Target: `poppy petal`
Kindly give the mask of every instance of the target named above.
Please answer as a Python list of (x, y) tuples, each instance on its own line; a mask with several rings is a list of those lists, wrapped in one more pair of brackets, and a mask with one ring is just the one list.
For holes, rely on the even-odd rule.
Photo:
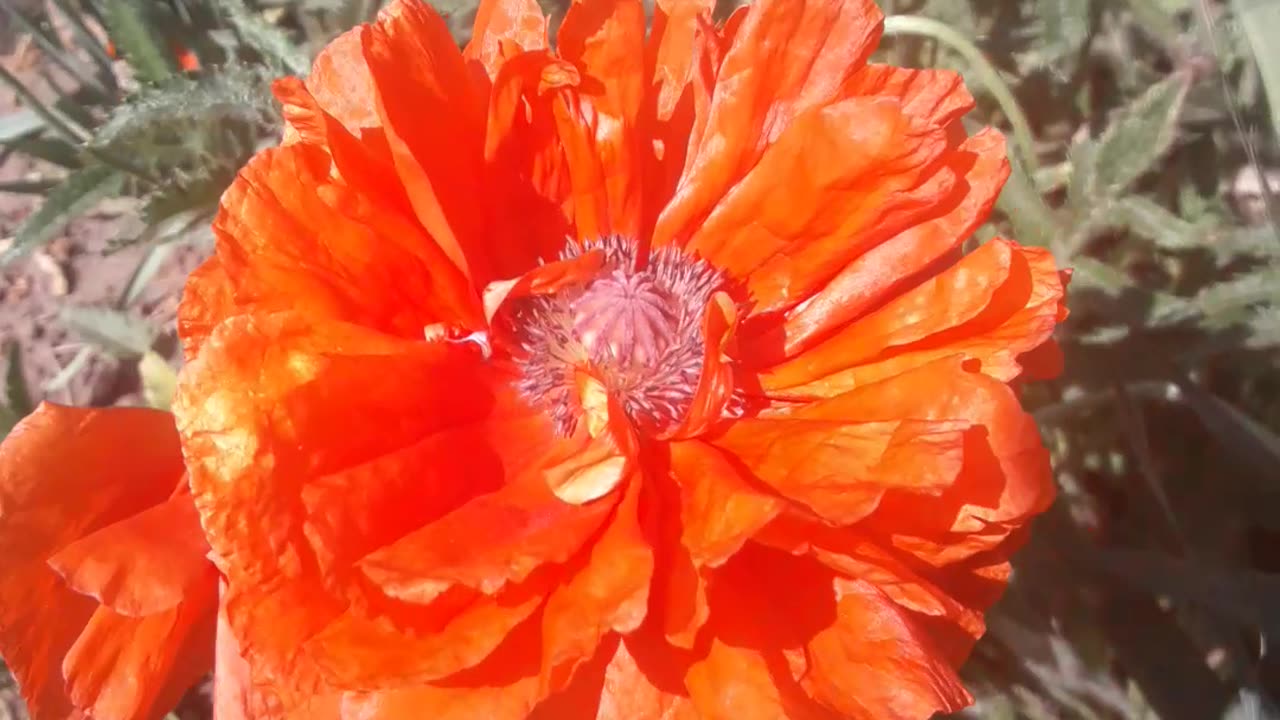
[(681, 686), (671, 687), (642, 666), (636, 656), (636, 646), (644, 630), (625, 639), (614, 633), (603, 641), (592, 659), (578, 669), (568, 687), (548, 698), (535, 709), (527, 720), (696, 720), (700, 717)]
[(594, 654), (603, 637), (610, 632), (628, 633), (635, 630), (645, 618), (654, 563), (653, 551), (644, 537), (639, 522), (638, 509), (641, 484), (638, 477), (632, 477), (627, 491), (608, 525), (592, 545), (583, 565), (551, 593), (543, 613), (542, 630), (543, 655), (542, 672), (544, 688), (557, 689), (564, 686), (580, 663)]
[(967, 707), (974, 700), (964, 689), (954, 671), (930, 644), (929, 640), (877, 589), (863, 580), (837, 580), (836, 585), (839, 596), (836, 622), (815, 636), (807, 645), (810, 671), (803, 681), (815, 698), (848, 716), (914, 720)]
[(766, 484), (804, 504), (831, 522), (846, 525), (861, 520), (875, 511), (885, 493), (892, 489), (914, 494), (938, 494), (955, 482), (962, 466), (965, 437), (971, 423), (951, 419), (854, 422), (851, 415), (840, 417), (809, 412), (784, 419), (751, 419), (738, 422), (714, 442)]
[(352, 608), (307, 639), (303, 650), (316, 658), (326, 682), (346, 690), (367, 691), (392, 689), (423, 683), (446, 684), (455, 674), (477, 672), (489, 661), (503, 663), (499, 648), (509, 648), (539, 610), (560, 570), (545, 566), (534, 571), (524, 582), (509, 584), (492, 596), (461, 588), (452, 589), (432, 607), (372, 601), (380, 614), (375, 618), (361, 608)]
[(740, 549), (743, 543), (781, 511), (783, 504), (781, 498), (755, 488), (748, 479), (721, 451), (709, 444), (696, 440), (671, 444), (671, 472), (681, 491), (682, 545), (687, 548), (695, 565), (719, 565)]
[[(730, 277), (744, 280), (753, 302), (753, 314), (778, 311), (804, 300), (856, 256), (923, 218), (954, 190), (956, 174), (946, 166), (947, 138), (943, 128), (926, 125), (906, 113), (899, 100), (888, 98), (852, 98), (799, 114), (763, 154), (759, 162), (724, 197), (690, 237), (685, 248), (723, 270)], [(829, 158), (845, 158), (834, 164)]]
[(1009, 172), (1005, 143), (1000, 133), (988, 129), (966, 140), (958, 147), (961, 154), (972, 156), (973, 162), (963, 177), (966, 187), (950, 210), (945, 203), (938, 208), (943, 214), (923, 222), (872, 248), (849, 263), (832, 280), (803, 302), (785, 313), (780, 331), (773, 323), (761, 323), (760, 330), (745, 327), (741, 357), (758, 368), (776, 364), (785, 357), (793, 357), (808, 349), (829, 334), (921, 281), (921, 276), (956, 253), (964, 239), (969, 237), (989, 214)]
[[(420, 604), (429, 603), (450, 587), (460, 585), (493, 595), (509, 583), (524, 581), (534, 569), (549, 563), (562, 563), (569, 559), (603, 523), (615, 504), (607, 501), (576, 505), (561, 501), (535, 472), (495, 492), (477, 497), (448, 515), (365, 557), (358, 565), (365, 576), (391, 597)], [(459, 543), (461, 537), (471, 537), (471, 542)]]
[[(287, 678), (286, 668), (301, 678), (299, 692), (309, 692), (307, 661), (298, 654), (304, 639), (342, 612), (343, 603), (328, 594), (326, 578), (301, 573), (301, 566), (318, 567), (317, 550), (304, 530), (307, 519), (302, 490), (310, 483), (417, 444), (436, 432), (483, 419), (493, 407), (492, 374), (477, 350), (464, 344), (412, 342), (341, 324), (318, 325), (296, 314), (236, 317), (221, 324), (180, 377), (175, 406), (195, 498), (208, 539), (229, 579), (228, 615), (246, 657), (272, 675)], [(278, 614), (288, 607), (294, 620), (281, 624)]]
[(531, 51), (545, 48), (547, 44), (547, 20), (536, 0), (481, 0), (477, 7), (471, 39), (464, 50), (464, 57), (480, 61), (490, 78), (496, 78), (501, 70), (503, 57), (503, 46), (509, 43), (522, 51)]
[(177, 332), (181, 342), (184, 360), (188, 362), (194, 358), (208, 336), (219, 323), (237, 313), (240, 309), (234, 298), (234, 290), (230, 280), (217, 257), (212, 255), (191, 272), (184, 287), (177, 313)]
[(978, 360), (983, 372), (1003, 381), (1013, 380), (1022, 371), (1017, 358), (1046, 342), (1063, 313), (1063, 286), (1050, 253), (1039, 249), (1020, 247), (996, 238), (943, 272), (907, 292), (799, 356), (770, 370), (760, 379), (767, 391), (794, 397), (827, 396), (881, 379), (953, 354)]
[(379, 204), (349, 187), (329, 179), (330, 158), (321, 148), (301, 143), (265, 151), (251, 160), (224, 195), (214, 224), (219, 261), (226, 276), (231, 279), (237, 301), (265, 305), (265, 310), (286, 307), (308, 315), (355, 322), (402, 335), (420, 337), (422, 327), (436, 321), (475, 323), (478, 308), (472, 288), (422, 231), (394, 213), (381, 212)]
[(366, 29), (362, 38), (365, 58), (374, 81), (376, 107), (392, 151), (394, 162), (420, 223), (448, 257), (467, 276), (480, 285), (492, 279), (488, 267), (490, 250), (482, 238), (483, 218), (476, 200), (484, 195), (481, 186), (485, 120), (485, 89), (476, 84), (444, 20), (426, 3), (415, 0), (394, 0), (379, 13), (378, 22)]
[(131, 617), (154, 615), (174, 608), (198, 586), (207, 582), (210, 565), (207, 559), (209, 547), (200, 528), (198, 515), (189, 492), (181, 492), (162, 503), (92, 533), (62, 548), (50, 558), (49, 563), (73, 590), (93, 597), (120, 615)]
[(200, 577), (190, 586), (183, 600), (172, 608), (142, 617), (127, 617), (106, 606), (99, 606), (76, 641), (68, 650), (62, 665), (69, 699), (91, 717), (133, 719), (156, 717), (169, 711), (189, 688), (212, 667), (216, 604), (216, 570), (205, 562)]
[(574, 219), (579, 239), (591, 240), (614, 234), (638, 237), (643, 200), (640, 146), (637, 131), (641, 106), (645, 91), (644, 64), (645, 16), (641, 0), (584, 0), (571, 4), (557, 34), (558, 53), (581, 69), (583, 82), (556, 107), (557, 124), (567, 156), (572, 189)]
[(379, 127), (380, 121), (376, 109), (376, 90), (370, 70), (363, 53), (363, 37), (366, 31), (365, 27), (358, 27), (341, 34), (324, 47), (317, 55), (305, 85), (324, 112), (332, 116), (350, 132), (358, 136), (363, 128)]
[(696, 230), (730, 189), (759, 161), (767, 146), (776, 140), (798, 115), (836, 101), (843, 83), (862, 66), (879, 38), (883, 15), (871, 0), (768, 0), (754, 4), (751, 12), (737, 15), (742, 25), (732, 31), (732, 43), (720, 66), (714, 97), (707, 111), (706, 129), (688, 151), (684, 171), (674, 199), (660, 214), (654, 233), (654, 246), (684, 241)]

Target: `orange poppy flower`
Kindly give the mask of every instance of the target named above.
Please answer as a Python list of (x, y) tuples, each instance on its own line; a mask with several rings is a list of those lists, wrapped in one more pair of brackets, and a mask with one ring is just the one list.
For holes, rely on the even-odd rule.
[(552, 53), (533, 0), (483, 2), (471, 44), (459, 54), (441, 20), (425, 4), (403, 0), (324, 50), (308, 79), (277, 84), (288, 125), (284, 144), (253, 159), (226, 195), (216, 222), (217, 254), (191, 278), (179, 321), (188, 357), (176, 408), (197, 507), (227, 585), (226, 616), (255, 682), (283, 713), (369, 717), (925, 717), (970, 701), (953, 672), (982, 630), (981, 613), (999, 593), (1026, 521), (1052, 500), (1046, 451), (1008, 384), (1026, 372), (1053, 372), (1050, 332), (1062, 315), (1062, 280), (1047, 253), (997, 239), (960, 259), (958, 245), (985, 217), (1007, 172), (1002, 138), (990, 130), (966, 138), (957, 120), (973, 103), (955, 74), (867, 65), (881, 22), (870, 2), (761, 1), (714, 28), (706, 2), (662, 2), (648, 35), (640, 1), (587, 0), (569, 9)]
[[(715, 28), (708, 1), (661, 2), (648, 34), (640, 1), (585, 0), (567, 12), (554, 53), (546, 48), (546, 22), (533, 0), (484, 1), (470, 45), (459, 54), (440, 18), (417, 0), (397, 0), (371, 25), (346, 33), (320, 55), (309, 79), (277, 84), (288, 125), (284, 144), (253, 159), (223, 198), (216, 255), (191, 277), (178, 319), (187, 359), (175, 409), (194, 505), (224, 584), (218, 659), (220, 717), (501, 718), (923, 718), (970, 702), (954, 671), (983, 630), (982, 613), (1000, 593), (1028, 520), (1052, 500), (1047, 454), (1009, 383), (1057, 372), (1050, 332), (1063, 315), (1063, 280), (1047, 253), (997, 239), (960, 258), (959, 245), (985, 218), (1007, 173), (1001, 136), (988, 130), (966, 138), (957, 120), (973, 103), (955, 74), (868, 65), (881, 15), (868, 1), (762, 0)], [(0, 586), (0, 641), (39, 716), (62, 717), (72, 705), (101, 718), (147, 717), (205, 665), (174, 650), (212, 626), (213, 576), (186, 497), (167, 415), (142, 411), (81, 411), (45, 406), (0, 449), (0, 548), (21, 563)], [(129, 473), (129, 483), (90, 481), (106, 467)]]
[(15, 428), (0, 446), (0, 554), (6, 566), (0, 578), (0, 651), (16, 677), (34, 720), (90, 717), (99, 720), (161, 719), (213, 664), (217, 578), (187, 485), (176, 431), (170, 414), (146, 409), (90, 410), (43, 404)]

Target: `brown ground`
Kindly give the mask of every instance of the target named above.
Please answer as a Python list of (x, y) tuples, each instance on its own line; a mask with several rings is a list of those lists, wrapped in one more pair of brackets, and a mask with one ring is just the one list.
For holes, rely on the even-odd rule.
[[(135, 205), (127, 201), (106, 203), (97, 212), (70, 224), (63, 233), (46, 247), (0, 269), (0, 346), (7, 348), (12, 342), (19, 345), (25, 379), (34, 403), (44, 400), (68, 404), (101, 406), (142, 403), (137, 372), (131, 363), (121, 363), (98, 350), (62, 389), (48, 390), (43, 387), (68, 365), (84, 344), (59, 320), (59, 311), (66, 306), (114, 307), (148, 248), (132, 247), (106, 254), (108, 243), (135, 226)], [(186, 247), (176, 247), (135, 304), (123, 310), (152, 324), (158, 332), (172, 333), (173, 317), (186, 273), (200, 261), (199, 251)], [(10, 31), (7, 16), (0, 15), (0, 63), (47, 97), (49, 88), (41, 74), (49, 72), (38, 50)], [(0, 193), (0, 246), (10, 239), (25, 218), (41, 203), (41, 196)], [(0, 152), (0, 182), (58, 177), (60, 169), (15, 153)], [(0, 720), (23, 720), (23, 704), (7, 675), (0, 669)], [(185, 720), (203, 717), (206, 704), (194, 692), (179, 715)], [(20, 107), (14, 94), (0, 85), (0, 118)]]

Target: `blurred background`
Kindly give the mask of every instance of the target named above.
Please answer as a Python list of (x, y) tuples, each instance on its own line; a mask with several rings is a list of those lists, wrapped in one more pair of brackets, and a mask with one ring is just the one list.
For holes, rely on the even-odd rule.
[[(1280, 0), (885, 0), (886, 39), (876, 59), (904, 66), (959, 69), (980, 101), (969, 121), (1006, 130), (1014, 170), (991, 221), (969, 241), (976, 245), (998, 233), (1051, 249), (1073, 271), (1069, 320), (1058, 334), (1068, 359), (1063, 377), (1025, 392), (1053, 455), (1061, 496), (1017, 559), (1014, 580), (963, 675), (980, 702), (960, 718), (1280, 719), (1280, 657), (1269, 645), (1280, 633), (1280, 236)], [(41, 398), (74, 405), (168, 405), (178, 361), (172, 324), (184, 277), (211, 249), (209, 225), (218, 197), (246, 158), (279, 138), (280, 121), (267, 89), (272, 77), (306, 73), (312, 54), (337, 33), (375, 14), (382, 0), (0, 0), (0, 430), (1, 436)], [(438, 0), (461, 43), (467, 40), (475, 0)], [(208, 718), (207, 687), (195, 687), (170, 719)], [(0, 671), (0, 720), (26, 718), (12, 682)], [(542, 0), (556, 22), (565, 3)]]

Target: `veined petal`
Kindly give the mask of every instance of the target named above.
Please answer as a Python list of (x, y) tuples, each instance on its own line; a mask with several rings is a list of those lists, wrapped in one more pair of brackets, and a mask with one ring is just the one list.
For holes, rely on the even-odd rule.
[(807, 645), (810, 669), (803, 682), (818, 700), (847, 716), (916, 720), (941, 712), (955, 711), (972, 703), (972, 698), (963, 688), (953, 669), (931, 645), (929, 640), (881, 593), (868, 583), (860, 580), (837, 580), (836, 585), (839, 596), (836, 619), (832, 626), (817, 634)]
[(604, 637), (611, 632), (628, 633), (636, 630), (645, 618), (649, 599), (649, 589), (654, 566), (653, 550), (644, 536), (639, 521), (639, 499), (642, 484), (639, 475), (630, 478), (626, 492), (604, 530), (590, 548), (579, 567), (570, 570), (571, 575), (550, 594), (543, 612), (542, 629), (542, 676), (544, 688), (558, 689), (564, 686), (580, 664), (593, 656)]
[[(948, 144), (943, 128), (928, 126), (909, 116), (896, 98), (852, 98), (801, 113), (763, 153), (759, 163), (736, 184), (688, 239), (686, 251), (702, 256), (734, 278), (743, 280), (751, 294), (753, 315), (783, 310), (807, 298), (853, 258), (924, 217), (954, 190), (955, 174), (944, 164)], [(846, 158), (834, 164), (829, 158)]]
[(973, 233), (990, 212), (1009, 172), (1004, 138), (997, 132), (988, 129), (960, 143), (958, 160), (970, 157), (971, 163), (963, 173), (962, 193), (938, 206), (939, 215), (907, 229), (855, 258), (822, 288), (795, 307), (785, 312), (780, 321), (776, 318), (762, 318), (757, 327), (747, 326), (743, 331), (742, 361), (756, 367), (767, 367), (804, 352), (832, 333), (915, 285), (950, 258), (957, 258), (961, 243)]
[(547, 20), (536, 0), (483, 0), (478, 4), (471, 39), (464, 50), (464, 57), (480, 62), (489, 78), (496, 78), (503, 65), (504, 48), (513, 46), (520, 51), (531, 51), (545, 48), (547, 44)]
[(104, 605), (97, 608), (77, 640), (68, 650), (62, 665), (69, 699), (91, 717), (105, 720), (155, 718), (170, 711), (192, 685), (212, 667), (216, 604), (216, 570), (206, 562), (197, 581), (192, 583), (182, 601), (169, 609), (139, 617), (126, 617)]
[(721, 564), (741, 548), (744, 542), (782, 510), (784, 500), (758, 487), (716, 447), (697, 440), (671, 444), (671, 473), (680, 487), (682, 532), (681, 543), (688, 550), (695, 566)]
[(907, 292), (799, 356), (770, 370), (761, 380), (768, 392), (796, 396), (823, 397), (885, 378), (953, 354), (978, 360), (983, 372), (1008, 382), (1019, 374), (1018, 356), (1047, 342), (1062, 313), (1063, 285), (1050, 254), (1038, 249), (1020, 247), (996, 238), (943, 272)]
[(209, 547), (202, 533), (193, 500), (183, 483), (177, 493), (164, 502), (92, 533), (58, 550), (48, 561), (73, 590), (93, 597), (121, 616), (144, 617), (173, 609), (200, 586), (208, 585), (212, 567), (207, 559)]
[(654, 233), (654, 246), (687, 240), (736, 182), (758, 163), (765, 150), (800, 114), (836, 100), (845, 81), (862, 66), (878, 40), (883, 16), (871, 0), (768, 0), (754, 5), (751, 12), (738, 14), (740, 27), (731, 20), (724, 33), (733, 39), (719, 70), (714, 96), (707, 112), (706, 130), (696, 137), (699, 143), (689, 148), (682, 177), (674, 198), (659, 217)]
[[(485, 87), (476, 84), (443, 19), (426, 3), (415, 0), (396, 0), (380, 11), (378, 22), (366, 28), (362, 36), (364, 57), (372, 74), (377, 111), (387, 135), (394, 162), (420, 223), (453, 263), (479, 286), (491, 279), (489, 261), (490, 249), (483, 234), (484, 220), (477, 198), (481, 198), (485, 117)], [(404, 58), (416, 58), (415, 62), (405, 63)]]
[(645, 17), (641, 0), (584, 0), (570, 5), (557, 36), (559, 55), (578, 65), (584, 76), (577, 90), (556, 106), (557, 123), (567, 155), (573, 191), (573, 213), (579, 239), (594, 239), (617, 233), (633, 237), (639, 234), (643, 201), (641, 144), (638, 135), (639, 116), (645, 90), (644, 63)]
[(583, 505), (569, 504), (557, 498), (538, 473), (529, 473), (494, 493), (479, 496), (453, 512), (362, 559), (359, 566), (363, 574), (390, 596), (409, 602), (427, 604), (453, 585), (462, 585), (492, 595), (511, 582), (522, 582), (539, 566), (566, 562), (606, 520), (614, 504), (606, 500)]

